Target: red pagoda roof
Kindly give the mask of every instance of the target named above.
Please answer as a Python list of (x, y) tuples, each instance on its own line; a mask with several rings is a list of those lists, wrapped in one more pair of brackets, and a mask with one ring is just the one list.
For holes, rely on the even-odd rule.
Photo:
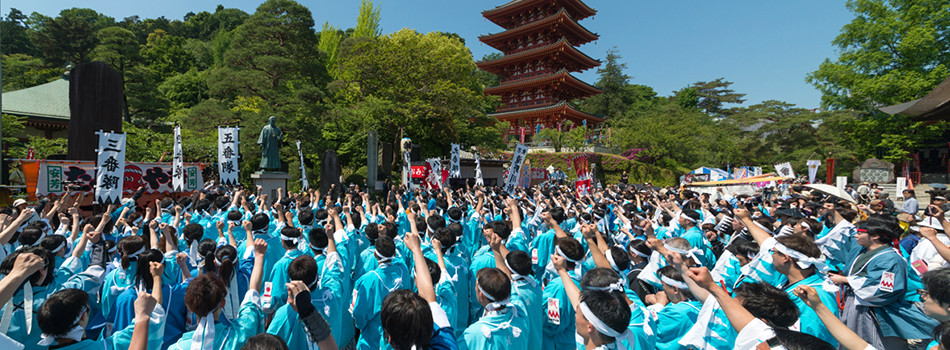
[(581, 0), (514, 0), (507, 3), (482, 12), (484, 17), (504, 28), (508, 29), (517, 26), (519, 23), (511, 19), (516, 15), (530, 12), (532, 9), (536, 9), (545, 5), (562, 7), (568, 10), (573, 18), (579, 21), (596, 14), (596, 11), (588, 6)]
[(513, 50), (510, 47), (511, 43), (519, 39), (540, 31), (554, 30), (558, 37), (568, 38), (569, 42), (574, 45), (582, 45), (590, 42), (596, 40), (599, 36), (577, 23), (568, 13), (566, 9), (563, 9), (554, 14), (539, 20), (514, 28), (498, 33), (480, 36), (479, 40), (492, 47), (504, 52)]
[(559, 64), (564, 67), (573, 67), (568, 71), (575, 72), (585, 70), (596, 67), (600, 65), (600, 61), (594, 59), (585, 54), (571, 45), (566, 39), (562, 39), (552, 44), (543, 46), (509, 55), (493, 60), (478, 62), (477, 66), (481, 69), (495, 74), (500, 75), (505, 67), (516, 65), (546, 57), (550, 57), (558, 61)]
[(570, 88), (574, 89), (587, 96), (599, 94), (603, 91), (571, 75), (565, 68), (555, 73), (548, 75), (526, 79), (506, 82), (498, 86), (490, 87), (484, 90), (485, 94), (499, 95), (506, 92), (523, 90), (532, 88), (565, 84)]
[(583, 120), (587, 120), (596, 123), (602, 123), (604, 119), (576, 110), (565, 101), (545, 106), (527, 109), (489, 114), (491, 116), (501, 120), (511, 121), (529, 118), (552, 117), (560, 117), (579, 122)]

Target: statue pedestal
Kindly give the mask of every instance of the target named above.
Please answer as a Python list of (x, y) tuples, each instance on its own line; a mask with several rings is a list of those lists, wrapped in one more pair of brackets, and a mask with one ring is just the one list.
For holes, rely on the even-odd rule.
[(251, 173), (251, 176), (254, 181), (256, 186), (260, 186), (262, 189), (262, 193), (269, 194), (269, 199), (277, 198), (277, 189), (282, 187), (286, 191), (288, 179), (292, 176), (285, 172), (261, 171)]

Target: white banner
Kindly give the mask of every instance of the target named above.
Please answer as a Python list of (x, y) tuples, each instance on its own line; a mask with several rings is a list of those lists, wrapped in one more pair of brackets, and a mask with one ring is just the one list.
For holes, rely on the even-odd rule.
[(309, 185), (306, 174), (306, 169), (302, 153), (301, 146), (301, 142), (297, 139), (296, 144), (300, 161), (300, 166), (302, 186), (302, 190), (306, 191), (309, 189)]
[(896, 195), (902, 195), (903, 191), (907, 189), (908, 188), (907, 179), (906, 177), (897, 177), (896, 180)]
[(524, 145), (519, 143), (514, 151), (511, 164), (509, 167), (504, 189), (506, 192), (513, 195), (516, 187), (518, 186), (521, 173), (521, 169), (526, 158), (528, 148)]
[(809, 183), (814, 183), (817, 173), (819, 167), (822, 161), (818, 160), (809, 160), (807, 161), (808, 169)]
[(836, 179), (836, 187), (840, 190), (844, 192), (847, 184), (847, 176), (837, 176)]
[(99, 143), (96, 167), (96, 181), (95, 202), (102, 204), (119, 204), (121, 199), (124, 185), (125, 154), (126, 134), (122, 133), (107, 132), (100, 130), (97, 134), (99, 138)]
[(184, 189), (184, 180), (183, 157), (181, 147), (181, 130), (180, 125), (176, 125), (174, 132), (173, 165), (172, 163), (173, 170), (172, 177), (172, 187), (174, 191), (179, 192)]
[(484, 184), (482, 176), (482, 172), (480, 166), (480, 160), (477, 154), (475, 154), (475, 184), (478, 186), (483, 186)]
[(775, 167), (777, 175), (788, 178), (794, 178), (795, 174), (793, 169), (789, 162), (784, 162), (786, 163), (776, 164)]
[(411, 176), (411, 157), (410, 159), (411, 153), (407, 151), (402, 153), (403, 157), (403, 183), (406, 187), (407, 190), (411, 191), (413, 186), (410, 178)]
[(460, 144), (451, 143), (451, 153), (449, 175), (450, 178), (461, 178), (460, 169)]
[(219, 141), (218, 146), (218, 166), (220, 183), (226, 185), (237, 185), (239, 172), (238, 164), (239, 154), (239, 140), (238, 135), (239, 131), (239, 127), (219, 127), (218, 130)]
[(443, 186), (442, 179), (442, 171), (441, 160), (438, 158), (431, 158), (426, 160), (431, 169), (428, 180), (430, 184), (435, 184), (440, 190)]

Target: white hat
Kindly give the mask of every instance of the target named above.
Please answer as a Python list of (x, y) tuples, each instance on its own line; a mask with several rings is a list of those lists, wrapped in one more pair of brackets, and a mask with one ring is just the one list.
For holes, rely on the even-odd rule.
[(27, 204), (27, 201), (21, 198), (22, 199), (16, 199), (13, 204), (13, 207), (17, 207), (21, 205)]
[(943, 231), (943, 227), (937, 218), (929, 216), (927, 217), (917, 223), (917, 226), (922, 227), (927, 227), (932, 228), (936, 230)]

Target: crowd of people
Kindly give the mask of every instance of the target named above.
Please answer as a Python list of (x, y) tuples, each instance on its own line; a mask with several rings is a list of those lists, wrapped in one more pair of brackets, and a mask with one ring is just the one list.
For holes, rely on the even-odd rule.
[(42, 349), (412, 349), (943, 349), (940, 339), (950, 331), (950, 240), (942, 205), (927, 205), (922, 215), (903, 216), (879, 206), (851, 203), (794, 185), (779, 194), (759, 195), (701, 194), (688, 189), (630, 185), (624, 181), (578, 194), (570, 187), (548, 182), (509, 194), (496, 187), (427, 189), (396, 187), (371, 195), (358, 187), (269, 195), (258, 189), (220, 186), (188, 195), (143, 201), (141, 189), (117, 205), (82, 207), (83, 194), (68, 194), (31, 203), (21, 199), (0, 211), (0, 345)]

